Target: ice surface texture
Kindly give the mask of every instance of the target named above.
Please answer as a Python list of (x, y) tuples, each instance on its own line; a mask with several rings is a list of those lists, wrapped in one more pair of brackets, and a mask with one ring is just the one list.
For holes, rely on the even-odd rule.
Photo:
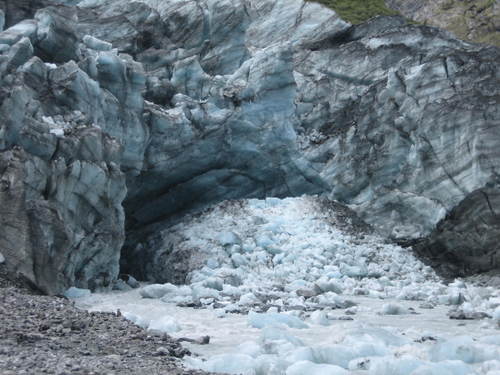
[[(329, 325), (330, 321), (324, 309), (347, 309), (347, 314), (356, 315), (356, 306), (348, 296), (362, 296), (403, 301), (420, 301), (431, 308), (437, 305), (447, 305), (471, 317), (479, 312), (490, 318), (495, 317), (495, 309), (500, 305), (497, 287), (477, 288), (458, 280), (446, 286), (432, 269), (417, 259), (411, 250), (387, 243), (380, 237), (354, 225), (357, 216), (341, 205), (329, 206), (324, 198), (307, 196), (296, 198), (257, 200), (253, 199), (220, 203), (200, 214), (189, 215), (176, 225), (157, 234), (170, 240), (161, 247), (148, 249), (155, 255), (155, 262), (145, 262), (145, 273), (157, 276), (155, 281), (163, 283), (145, 286), (139, 291), (142, 297), (185, 306), (209, 307), (222, 310), (221, 314), (235, 312), (250, 312), (249, 324), (257, 329), (279, 324), (294, 328), (308, 328), (304, 323), (292, 316), (280, 314), (285, 311), (314, 311), (311, 318), (316, 324)], [(382, 315), (408, 315), (416, 312), (396, 302), (382, 304), (378, 313)], [(172, 283), (187, 284), (178, 287)]]
[[(493, 374), (500, 369), (500, 338), (498, 329), (500, 289), (492, 286), (476, 286), (461, 278), (446, 284), (408, 250), (388, 243), (382, 238), (352, 224), (356, 219), (344, 206), (325, 206), (325, 199), (308, 196), (297, 198), (234, 201), (221, 203), (200, 214), (189, 216), (175, 226), (161, 233), (165, 238), (176, 239), (165, 247), (159, 262), (148, 265), (169, 279), (181, 268), (175, 259), (181, 259), (192, 267), (187, 274), (186, 285), (150, 284), (129, 292), (114, 294), (92, 294), (76, 301), (84, 307), (94, 310), (115, 311), (119, 308), (126, 317), (142, 327), (183, 337), (210, 336), (210, 344), (205, 346), (193, 345), (189, 349), (203, 357), (187, 358), (186, 363), (195, 368), (232, 374), (264, 375), (307, 374), (421, 374)], [(182, 252), (182, 256), (176, 256), (175, 251)]]
[[(173, 223), (178, 214), (229, 198), (299, 195), (322, 192), (351, 206), (366, 220), (386, 235), (406, 242), (425, 238), (419, 248), (438, 263), (451, 264), (454, 272), (475, 272), (499, 266), (499, 125), (499, 49), (460, 42), (445, 32), (424, 26), (408, 25), (401, 18), (379, 18), (353, 28), (334, 13), (314, 3), (299, 0), (177, 1), (144, 0), (24, 1), (1, 2), (7, 29), (0, 33), (0, 74), (2, 82), (0, 97), (0, 215), (6, 224), (0, 225), (0, 246), (10, 268), (23, 274), (47, 293), (60, 293), (72, 286), (94, 289), (111, 284), (118, 274), (118, 264), (126, 227), (129, 235), (122, 253), (122, 269), (143, 278), (160, 276), (143, 274), (146, 249), (164, 241), (155, 234)], [(345, 272), (362, 273), (364, 269), (354, 268)], [(235, 254), (234, 262), (243, 261)]]

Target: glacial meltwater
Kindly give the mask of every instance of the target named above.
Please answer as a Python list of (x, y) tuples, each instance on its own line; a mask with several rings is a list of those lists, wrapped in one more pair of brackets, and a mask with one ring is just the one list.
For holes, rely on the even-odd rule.
[[(141, 288), (88, 295), (76, 299), (78, 307), (94, 311), (120, 311), (126, 318), (155, 334), (167, 333), (175, 337), (195, 341), (184, 343), (193, 354), (183, 360), (187, 367), (232, 374), (326, 374), (346, 374), (415, 375), (500, 374), (500, 291), (494, 277), (489, 286), (458, 279), (447, 284), (412, 254), (411, 250), (399, 247), (356, 225), (356, 219), (337, 207), (324, 207), (321, 199), (313, 197), (283, 199), (247, 200), (219, 204), (198, 215), (192, 215), (168, 230), (165, 234), (178, 240), (170, 247), (194, 258), (194, 266), (187, 276), (185, 285), (161, 284), (141, 284)], [(204, 336), (210, 336), (209, 344), (198, 343)]]

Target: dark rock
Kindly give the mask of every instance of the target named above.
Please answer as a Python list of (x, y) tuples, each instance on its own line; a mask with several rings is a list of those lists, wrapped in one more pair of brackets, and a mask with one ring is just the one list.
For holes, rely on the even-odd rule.
[(448, 315), (450, 319), (459, 320), (479, 320), (487, 318), (491, 318), (491, 317), (488, 313), (474, 311), (474, 312), (463, 311), (462, 309), (458, 309), (456, 310), (451, 310), (448, 314)]
[(417, 253), (428, 259), (436, 268), (441, 270), (446, 275), (468, 275), (500, 268), (500, 253), (499, 249), (500, 227), (500, 190), (498, 186), (482, 188), (470, 194), (438, 223), (436, 228), (428, 238), (417, 243), (414, 247)]
[(414, 340), (414, 341), (418, 343), (422, 343), (430, 341), (434, 342), (438, 340), (436, 338), (432, 336), (426, 335)]
[(169, 355), (170, 352), (169, 349), (168, 349), (164, 347), (159, 347), (153, 354), (153, 355), (158, 356), (164, 356)]
[(296, 293), (298, 296), (302, 296), (306, 298), (306, 299), (309, 298), (314, 297), (322, 293), (322, 292), (319, 288), (309, 289), (300, 289), (296, 291)]
[(356, 315), (357, 311), (356, 309), (349, 308), (345, 310), (345, 314), (348, 315)]
[(422, 23), (443, 28), (452, 32), (457, 36), (464, 39), (476, 42), (493, 44), (500, 47), (500, 38), (498, 34), (500, 27), (500, 3), (496, 1), (481, 2), (453, 0), (385, 0), (386, 4), (393, 9), (398, 11), (405, 16)]
[(424, 302), (419, 305), (419, 308), (424, 309), (433, 309), (437, 306), (433, 303), (429, 302)]
[[(201, 374), (201, 372), (183, 369), (177, 359), (189, 353), (178, 341), (166, 335), (159, 338), (155, 337), (144, 341), (145, 331), (121, 317), (106, 313), (90, 313), (77, 309), (67, 300), (56, 297), (36, 295), (13, 280), (7, 279), (3, 265), (0, 265), (0, 340), (0, 374), (40, 374), (44, 373), (61, 374), (107, 374), (116, 373), (130, 375), (139, 373), (186, 374)], [(154, 354), (162, 352), (160, 358)]]
[(353, 321), (354, 319), (353, 317), (349, 316), (339, 316), (341, 317), (331, 318), (332, 320), (347, 321)]
[(194, 339), (182, 337), (178, 339), (178, 342), (187, 342), (194, 343), (200, 345), (208, 345), (210, 342), (210, 336), (204, 336), (198, 339)]

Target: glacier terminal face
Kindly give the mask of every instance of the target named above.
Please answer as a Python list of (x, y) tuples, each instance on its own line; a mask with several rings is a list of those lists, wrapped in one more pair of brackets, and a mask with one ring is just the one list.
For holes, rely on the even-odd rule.
[(0, 215), (0, 246), (10, 268), (20, 272), (47, 293), (59, 293), (71, 286), (94, 289), (111, 284), (118, 274), (120, 250), (123, 270), (137, 275), (150, 237), (174, 223), (182, 214), (227, 199), (297, 196), (320, 193), (346, 204), (384, 236), (410, 244), (437, 264), (446, 263), (453, 273), (472, 273), (499, 268), (500, 200), (500, 49), (463, 42), (438, 29), (408, 24), (400, 17), (380, 17), (353, 27), (331, 11), (317, 4), (298, 0), (214, 1), (41, 0), (34, 2), (0, 2), (0, 22), (6, 29), (0, 33)]

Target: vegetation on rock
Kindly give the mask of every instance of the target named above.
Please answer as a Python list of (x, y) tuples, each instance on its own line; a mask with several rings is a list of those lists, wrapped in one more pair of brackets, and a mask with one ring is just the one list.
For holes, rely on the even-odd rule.
[(495, 4), (496, 0), (488, 0), (469, 2), (460, 2), (448, 0), (441, 8), (440, 11), (443, 16), (451, 16), (449, 25), (447, 28), (460, 38), (472, 41), (500, 46), (500, 6)]
[[(388, 8), (385, 4), (384, 0), (314, 0), (332, 9), (343, 19), (353, 24), (359, 24), (373, 17), (381, 15), (398, 15), (399, 12)], [(313, 0), (306, 0), (311, 1)]]
[(390, 8), (398, 11), (405, 16), (426, 24), (446, 29), (450, 31), (460, 38), (464, 40), (495, 45), (500, 47), (500, 0), (421, 0), (417, 2), (413, 0), (386, 0), (386, 4)]

